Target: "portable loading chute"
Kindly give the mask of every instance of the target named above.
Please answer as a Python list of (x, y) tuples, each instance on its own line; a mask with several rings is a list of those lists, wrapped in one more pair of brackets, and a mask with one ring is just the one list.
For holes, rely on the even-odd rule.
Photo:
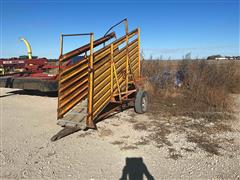
[[(85, 128), (95, 128), (96, 120), (112, 112), (112, 110), (103, 111), (111, 104), (115, 104), (113, 111), (127, 105), (134, 103), (135, 111), (139, 113), (145, 113), (147, 106), (147, 94), (143, 89), (141, 84), (140, 63), (140, 32), (139, 28), (128, 33), (128, 22), (126, 18), (110, 28), (104, 36), (94, 41), (94, 33), (74, 34), (66, 34), (61, 35), (61, 51), (59, 59), (58, 100), (58, 124), (64, 127)], [(63, 54), (63, 38), (67, 36), (90, 36), (90, 43), (67, 53)], [(125, 23), (125, 35), (119, 38), (116, 38), (115, 32), (109, 33), (112, 29), (121, 23)], [(63, 63), (72, 59), (73, 58), (77, 58), (80, 60), (69, 66), (62, 67)], [(114, 40), (111, 42), (108, 40)]]

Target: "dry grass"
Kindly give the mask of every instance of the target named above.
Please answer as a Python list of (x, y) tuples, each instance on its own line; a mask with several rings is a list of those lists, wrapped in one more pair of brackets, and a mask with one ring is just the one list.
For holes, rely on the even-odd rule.
[[(233, 61), (233, 62), (227, 61), (211, 62), (204, 60), (193, 61), (144, 61), (142, 67), (142, 73), (146, 80), (145, 86), (150, 96), (150, 112), (154, 114), (160, 112), (164, 115), (187, 115), (196, 117), (203, 116), (211, 119), (213, 114), (219, 118), (219, 112), (221, 117), (227, 113), (232, 111), (233, 102), (231, 98), (230, 94), (240, 92), (240, 62)], [(175, 85), (177, 71), (180, 75), (180, 79), (182, 79), (182, 83), (181, 88)]]

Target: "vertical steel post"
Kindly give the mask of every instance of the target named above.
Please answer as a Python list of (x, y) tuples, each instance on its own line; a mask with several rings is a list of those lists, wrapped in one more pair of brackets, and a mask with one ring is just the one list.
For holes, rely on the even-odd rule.
[[(62, 56), (63, 50), (63, 36), (61, 33), (60, 38), (60, 55), (58, 65), (58, 97), (61, 97), (60, 90), (59, 91), (60, 87), (61, 83), (60, 84), (61, 70), (61, 66), (62, 64), (60, 58)], [(60, 98), (58, 98), (58, 107), (57, 111), (58, 115), (58, 119), (63, 117), (62, 115), (61, 117), (59, 116), (60, 112)]]
[(121, 97), (121, 91), (118, 78), (117, 72), (114, 61), (113, 63), (113, 70), (116, 81), (117, 86), (118, 90), (119, 100), (120, 102), (122, 98)]
[(93, 72), (93, 48), (94, 36), (92, 32), (90, 35), (90, 50), (89, 63), (89, 67), (88, 71), (89, 75), (89, 85), (88, 90), (89, 88), (88, 101), (88, 113), (87, 126), (90, 128), (95, 128), (93, 121), (93, 79), (94, 81)]
[(129, 69), (129, 59), (128, 44), (128, 22), (126, 19), (125, 24), (126, 38), (126, 93), (128, 93), (128, 75), (129, 71), (128, 73)]
[(138, 69), (139, 67), (138, 78), (142, 77), (141, 76), (141, 62), (140, 64), (141, 58), (140, 45), (140, 28), (138, 28), (138, 57), (139, 55), (138, 60)]
[(112, 42), (110, 49), (111, 47), (111, 65), (110, 63), (111, 67), (110, 65), (111, 71), (111, 95), (113, 95), (113, 60), (114, 62), (113, 55), (113, 44)]

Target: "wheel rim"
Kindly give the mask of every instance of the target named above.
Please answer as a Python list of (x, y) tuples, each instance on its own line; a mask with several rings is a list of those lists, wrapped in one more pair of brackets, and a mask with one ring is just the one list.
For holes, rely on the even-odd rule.
[(147, 109), (147, 97), (145, 95), (142, 99), (142, 109), (144, 113)]

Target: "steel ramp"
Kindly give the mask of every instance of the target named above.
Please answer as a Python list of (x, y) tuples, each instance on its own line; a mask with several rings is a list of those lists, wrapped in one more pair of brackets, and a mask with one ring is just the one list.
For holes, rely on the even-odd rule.
[(72, 109), (67, 113), (65, 115), (63, 118), (59, 119), (57, 124), (63, 127), (69, 127), (74, 128), (85, 129), (86, 127), (86, 121), (88, 113), (87, 112), (87, 98), (79, 103)]

